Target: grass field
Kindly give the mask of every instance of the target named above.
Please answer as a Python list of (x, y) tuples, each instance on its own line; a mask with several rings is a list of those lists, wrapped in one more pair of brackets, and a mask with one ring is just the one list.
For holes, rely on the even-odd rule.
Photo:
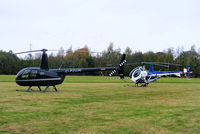
[(71, 76), (67, 77), (62, 85), (57, 86), (59, 91), (55, 92), (51, 88), (49, 92), (45, 93), (38, 92), (38, 88), (34, 88), (34, 92), (23, 92), (27, 88), (18, 86), (14, 83), (15, 76), (8, 76), (0, 75), (0, 133), (20, 134), (24, 133), (61, 134), (67, 133), (72, 134), (154, 134), (183, 134), (196, 134), (200, 133), (200, 79), (192, 79), (190, 80), (174, 78), (163, 78), (152, 84), (145, 88), (139, 87), (128, 87), (132, 84), (128, 78), (123, 81), (117, 79), (108, 79), (107, 77), (75, 76)]

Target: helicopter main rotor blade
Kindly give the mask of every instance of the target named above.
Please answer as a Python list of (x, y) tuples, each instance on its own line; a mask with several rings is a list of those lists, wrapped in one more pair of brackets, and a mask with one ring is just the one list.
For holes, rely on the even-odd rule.
[[(71, 52), (75, 53), (73, 52), (82, 53), (104, 53), (102, 52), (98, 52), (92, 51), (88, 50), (90, 51), (82, 50), (78, 50), (72, 51), (63, 49), (64, 52), (69, 53), (67, 52)], [(48, 51), (57, 51), (57, 52), (61, 50), (57, 49), (48, 49)]]
[(160, 63), (162, 64), (175, 66), (181, 66), (183, 65), (172, 63)]
[(146, 64), (159, 66), (166, 67), (168, 68), (170, 66), (168, 65), (159, 64), (155, 62), (141, 62), (142, 64)]
[(141, 63), (148, 64), (155, 64), (168, 65), (177, 66), (181, 66), (183, 65), (173, 63), (161, 62), (143, 62)]
[(49, 50), (46, 49), (43, 49), (39, 50), (34, 50), (21, 52), (15, 53), (16, 54), (21, 54), (25, 53), (38, 52), (40, 51), (45, 52)]

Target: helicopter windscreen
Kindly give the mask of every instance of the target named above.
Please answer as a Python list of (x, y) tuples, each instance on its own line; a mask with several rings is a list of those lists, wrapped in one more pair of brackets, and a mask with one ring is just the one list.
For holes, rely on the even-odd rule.
[(136, 69), (133, 76), (135, 77), (138, 77), (141, 73), (142, 72), (138, 69), (137, 71)]
[(28, 78), (31, 71), (32, 70), (25, 70), (22, 75), (21, 78), (26, 79)]
[(25, 70), (27, 69), (25, 68), (21, 70), (17, 73), (16, 78), (20, 76), (24, 71)]
[[(129, 73), (130, 78), (131, 78), (133, 73), (135, 72), (134, 77), (138, 77), (140, 75), (141, 71), (145, 71), (142, 69), (144, 68), (140, 66), (135, 68)], [(137, 71), (136, 72), (136, 70), (137, 70)]]

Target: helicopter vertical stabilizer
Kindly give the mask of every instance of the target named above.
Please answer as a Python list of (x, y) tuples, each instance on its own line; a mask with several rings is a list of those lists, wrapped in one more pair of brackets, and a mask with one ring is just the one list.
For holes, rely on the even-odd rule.
[(185, 74), (186, 78), (190, 78), (191, 73), (192, 75), (191, 66), (189, 65), (188, 64), (187, 68), (184, 68), (183, 73)]
[(121, 79), (124, 79), (124, 65), (126, 61), (125, 59), (126, 55), (124, 53), (121, 58), (121, 61), (120, 62), (117, 70), (119, 75)]

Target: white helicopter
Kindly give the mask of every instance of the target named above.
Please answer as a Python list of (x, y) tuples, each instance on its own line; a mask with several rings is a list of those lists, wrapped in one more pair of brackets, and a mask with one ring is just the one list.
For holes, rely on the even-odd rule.
[[(140, 86), (141, 87), (146, 87), (149, 83), (153, 82), (158, 79), (164, 76), (171, 76), (180, 77), (184, 74), (187, 78), (189, 78), (191, 73), (193, 73), (190, 70), (190, 66), (187, 66), (189, 67), (183, 69), (183, 71), (154, 71), (154, 65), (156, 64), (150, 63), (144, 63), (146, 64), (150, 64), (150, 69), (148, 70), (146, 70), (144, 66), (140, 66), (133, 69), (129, 74), (129, 75), (131, 79), (135, 84), (136, 87)], [(162, 65), (160, 66), (164, 66), (166, 65)]]

